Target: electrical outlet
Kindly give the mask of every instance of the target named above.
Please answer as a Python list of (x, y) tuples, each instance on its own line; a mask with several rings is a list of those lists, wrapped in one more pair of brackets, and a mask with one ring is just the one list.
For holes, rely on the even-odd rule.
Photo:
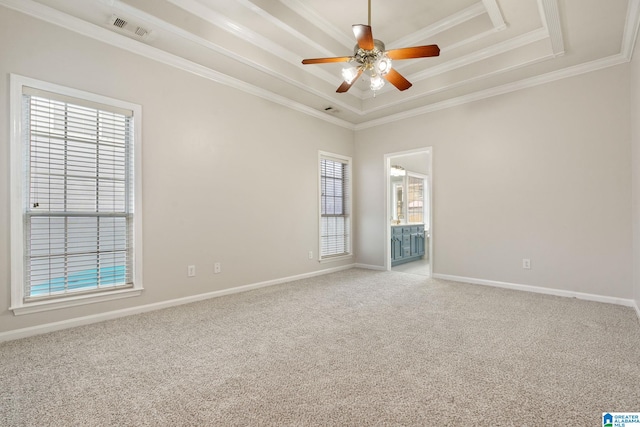
[(311, 261), (313, 258), (313, 251), (309, 251), (308, 253), (308, 257)]
[(188, 271), (187, 273), (188, 277), (194, 277), (196, 274), (196, 270), (195, 265), (189, 265), (188, 267)]
[(215, 264), (214, 262), (214, 273), (221, 273), (221, 264), (220, 262), (216, 262)]
[(523, 259), (522, 262), (522, 268), (525, 269), (531, 269), (531, 263), (530, 259)]

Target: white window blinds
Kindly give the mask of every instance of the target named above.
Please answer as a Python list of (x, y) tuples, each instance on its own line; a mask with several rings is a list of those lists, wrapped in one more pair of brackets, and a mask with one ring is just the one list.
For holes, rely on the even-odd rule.
[(350, 161), (346, 159), (335, 158), (323, 155), (320, 159), (320, 258), (326, 258), (347, 255), (351, 253), (350, 210)]
[(27, 189), (24, 220), (25, 253), (24, 300), (51, 298), (81, 292), (92, 292), (132, 286), (133, 264), (133, 112), (25, 87), (23, 91), (23, 119), (27, 166), (26, 177)]

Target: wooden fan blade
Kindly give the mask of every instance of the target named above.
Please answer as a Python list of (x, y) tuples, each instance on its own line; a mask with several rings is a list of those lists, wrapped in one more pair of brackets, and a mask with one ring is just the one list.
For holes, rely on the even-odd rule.
[(403, 91), (411, 87), (413, 85), (409, 81), (394, 69), (393, 68), (383, 77), (401, 91)]
[(359, 47), (365, 50), (374, 50), (374, 41), (370, 25), (356, 24), (353, 27), (353, 31)]
[(347, 92), (354, 83), (359, 79), (363, 72), (363, 70), (359, 68), (356, 78), (355, 77), (351, 83), (349, 83), (346, 81), (343, 82), (336, 91), (338, 93), (342, 93)]
[(439, 56), (440, 50), (437, 45), (428, 45), (424, 46), (420, 46), (404, 48), (389, 50), (385, 53), (393, 60), (398, 60), (415, 58), (430, 57)]
[(328, 58), (322, 58), (304, 59), (301, 64), (313, 64), (330, 63), (343, 62), (347, 62), (353, 58), (351, 57), (332, 57)]

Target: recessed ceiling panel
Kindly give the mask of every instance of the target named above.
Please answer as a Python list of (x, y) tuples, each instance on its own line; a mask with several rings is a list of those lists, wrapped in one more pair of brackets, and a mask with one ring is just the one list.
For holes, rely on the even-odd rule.
[[(302, 59), (352, 55), (355, 42), (351, 25), (368, 23), (368, 0), (26, 0), (22, 2), (0, 0), (0, 4), (37, 16), (97, 39), (106, 30), (118, 35), (106, 42), (145, 54), (158, 60), (203, 76), (318, 116), (327, 115), (353, 125), (370, 122), (386, 117), (400, 117), (466, 99), (486, 96), (507, 86), (526, 86), (528, 81), (542, 81), (537, 76), (570, 75), (575, 66), (598, 68), (608, 61), (613, 65), (630, 57), (638, 24), (640, 11), (636, 0), (393, 0), (371, 0), (373, 36), (386, 44), (388, 49), (437, 43), (442, 51), (438, 57), (394, 61), (393, 67), (414, 85), (402, 92), (389, 84), (373, 96), (366, 74), (345, 93), (335, 93), (342, 80), (341, 71), (345, 63), (302, 65)], [(151, 31), (147, 38), (136, 40), (109, 26), (109, 19), (114, 14), (143, 25)], [(170, 61), (163, 53), (171, 54)]]

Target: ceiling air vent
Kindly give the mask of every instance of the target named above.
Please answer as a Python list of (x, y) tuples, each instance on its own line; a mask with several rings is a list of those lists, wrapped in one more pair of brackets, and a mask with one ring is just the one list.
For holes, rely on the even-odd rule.
[(142, 26), (121, 17), (114, 15), (112, 15), (109, 21), (109, 25), (117, 28), (121, 32), (127, 35), (132, 36), (139, 39), (146, 39), (152, 31), (147, 29)]

